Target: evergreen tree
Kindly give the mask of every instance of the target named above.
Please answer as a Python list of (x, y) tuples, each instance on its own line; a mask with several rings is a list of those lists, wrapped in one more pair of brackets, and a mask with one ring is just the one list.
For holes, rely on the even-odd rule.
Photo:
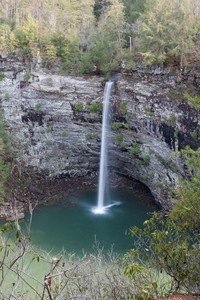
[(5, 52), (12, 53), (14, 51), (17, 44), (15, 36), (13, 31), (12, 31), (10, 26), (4, 23), (0, 25), (0, 50), (7, 51)]
[(143, 59), (145, 64), (158, 64), (163, 65), (168, 55), (172, 55), (179, 60), (180, 69), (186, 64), (186, 58), (189, 52), (191, 52), (194, 48), (194, 39), (197, 29), (196, 25), (197, 23), (194, 13), (194, 7), (193, 2), (186, 0), (180, 1), (168, 0), (170, 1), (160, 0), (149, 0), (146, 4), (146, 8), (139, 20), (139, 34), (138, 39), (139, 47), (139, 51)]
[(109, 5), (106, 10), (101, 16), (99, 20), (98, 25), (94, 34), (91, 40), (90, 46), (89, 46), (88, 50), (91, 56), (91, 60), (93, 63), (97, 73), (109, 74), (113, 70), (117, 70), (121, 61), (122, 54), (123, 38), (124, 12), (124, 6), (120, 1), (116, 0), (111, 0)]

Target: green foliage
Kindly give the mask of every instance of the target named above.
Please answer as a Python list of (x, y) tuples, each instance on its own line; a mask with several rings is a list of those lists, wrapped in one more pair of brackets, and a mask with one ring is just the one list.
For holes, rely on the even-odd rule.
[(162, 164), (167, 168), (171, 169), (172, 171), (176, 173), (179, 172), (179, 169), (175, 162), (174, 162), (172, 158), (166, 159), (168, 160), (164, 159), (161, 155), (156, 155), (158, 161)]
[(6, 161), (6, 155), (8, 151), (8, 142), (6, 133), (5, 126), (2, 115), (0, 115), (0, 202), (2, 202), (4, 198), (5, 190), (5, 184), (7, 179), (9, 175), (10, 167), (10, 163)]
[(67, 137), (68, 135), (68, 131), (67, 130), (63, 130), (61, 134), (62, 137)]
[(158, 189), (163, 189), (164, 187), (162, 183), (160, 182), (156, 182), (155, 185), (155, 187), (160, 188)]
[(191, 137), (195, 140), (198, 138), (198, 132), (199, 131), (195, 130), (190, 133)]
[(146, 0), (123, 0), (123, 1), (125, 8), (125, 16), (128, 23), (134, 23), (140, 15), (144, 10), (145, 8), (145, 4)]
[(120, 149), (123, 151), (125, 151), (127, 148), (126, 142), (125, 144), (123, 141), (120, 143)]
[(0, 72), (0, 81), (4, 80), (5, 76), (6, 75), (2, 72)]
[(48, 66), (55, 62), (56, 62), (57, 55), (57, 51), (56, 47), (52, 42), (51, 44), (50, 42), (46, 44), (45, 47), (45, 65)]
[(50, 139), (46, 139), (45, 142), (46, 145), (51, 145), (52, 144), (52, 140)]
[(176, 205), (171, 213), (172, 217), (178, 222), (180, 222), (180, 226), (183, 227), (195, 229), (200, 227), (200, 201), (199, 203), (200, 195), (200, 147), (195, 151), (189, 148), (191, 147), (187, 147), (181, 151), (180, 155), (187, 165), (188, 169), (188, 174), (191, 178), (188, 180), (184, 180), (180, 182), (181, 186), (180, 188), (176, 190), (175, 196), (180, 200), (176, 202)]
[(97, 74), (102, 74), (109, 78), (112, 71), (116, 71), (119, 69), (119, 65), (122, 55), (123, 33), (123, 28), (122, 30), (124, 20), (123, 5), (120, 1), (116, 0), (111, 0), (108, 5), (99, 18), (98, 25), (95, 31), (91, 37), (90, 43), (88, 46), (88, 50), (90, 54), (90, 64), (93, 68)]
[(116, 132), (115, 139), (118, 143), (122, 143), (123, 139), (123, 134), (119, 132), (117, 134)]
[(142, 152), (140, 144), (136, 142), (133, 142), (131, 146), (131, 148), (130, 153), (131, 157), (138, 157)]
[(146, 181), (150, 180), (154, 178), (154, 174), (152, 171), (151, 173), (147, 173), (143, 176), (144, 180), (148, 180)]
[(86, 107), (89, 112), (101, 112), (103, 108), (103, 104), (100, 102), (94, 102), (87, 104)]
[(87, 133), (86, 136), (87, 141), (88, 140), (92, 140), (97, 139), (97, 134), (95, 133)]
[(176, 123), (176, 115), (174, 114), (173, 113), (167, 121), (170, 125), (175, 127)]
[(45, 131), (48, 133), (51, 133), (53, 131), (53, 127), (47, 127)]
[(43, 105), (42, 103), (38, 103), (35, 105), (35, 109), (38, 110), (42, 109)]
[(154, 112), (152, 111), (150, 107), (144, 107), (144, 110), (146, 114), (150, 116), (154, 116)]
[(171, 169), (174, 173), (178, 173), (179, 172), (179, 168), (176, 164), (172, 159), (168, 159), (166, 162), (166, 166)]
[(190, 64), (194, 65), (194, 57), (198, 56), (198, 46), (199, 18), (198, 13), (200, 4), (196, 1), (184, 0), (180, 1), (168, 0), (121, 0), (97, 1), (90, 0), (84, 1), (64, 0), (58, 5), (53, 1), (44, 1), (38, 4), (34, 1), (20, 1), (17, 6), (9, 0), (5, 9), (1, 9), (0, 20), (0, 41), (1, 49), (7, 53), (13, 53), (16, 49), (26, 62), (35, 62), (40, 56), (44, 67), (54, 68), (62, 74), (69, 74), (78, 75), (96, 73), (109, 77), (112, 72), (120, 70), (121, 62), (125, 62), (127, 69), (133, 70), (134, 66), (134, 61), (138, 60), (138, 52), (146, 65), (158, 64), (162, 67), (166, 64), (178, 63), (181, 68)]
[[(130, 231), (131, 236), (134, 237), (135, 241), (134, 249), (130, 253), (129, 260), (131, 257), (132, 263), (127, 266), (129, 270), (129, 274), (125, 271), (128, 276), (130, 276), (132, 266), (138, 261), (144, 263), (144, 269), (153, 268), (165, 273), (170, 279), (171, 283), (168, 288), (168, 293), (179, 292), (184, 288), (190, 293), (195, 292), (198, 290), (200, 266), (195, 262), (199, 260), (200, 256), (198, 249), (199, 235), (195, 236), (190, 235), (189, 231), (180, 229), (171, 217), (166, 218), (157, 213), (156, 212), (150, 220), (145, 221), (143, 229), (136, 227)], [(159, 282), (157, 279), (157, 284), (155, 294), (159, 287)]]
[(146, 65), (158, 64), (162, 67), (168, 56), (174, 56), (178, 61), (179, 59), (180, 69), (187, 65), (187, 57), (188, 53), (192, 52), (194, 48), (194, 38), (197, 33), (197, 15), (195, 15), (194, 10), (195, 4), (191, 2), (191, 3), (188, 7), (188, 1), (186, 0), (179, 2), (172, 0), (167, 1), (163, 0), (151, 0), (146, 2), (146, 7), (144, 12), (139, 19), (139, 31), (138, 42), (139, 50), (143, 60)]
[(28, 72), (24, 74), (23, 80), (24, 80), (27, 84), (31, 78), (31, 72)]
[(145, 155), (147, 156), (144, 156), (143, 161), (144, 161), (144, 165), (148, 166), (150, 164), (150, 160), (151, 160), (149, 155)]
[(79, 101), (80, 102), (76, 102), (75, 105), (75, 109), (78, 111), (82, 111), (83, 109), (83, 103)]
[(122, 128), (128, 128), (128, 124), (120, 122), (114, 122), (114, 124), (113, 122), (111, 126), (112, 130), (118, 130)]
[(29, 58), (27, 59), (32, 59), (32, 58), (37, 56), (38, 50), (38, 36), (39, 28), (37, 23), (34, 17), (29, 13), (21, 26), (17, 27), (17, 29), (15, 32), (16, 36), (16, 40), (17, 46), (21, 49), (24, 59)]
[(127, 103), (124, 101), (120, 103), (120, 109), (123, 116), (126, 116), (127, 110)]
[(198, 109), (200, 109), (200, 97), (198, 96), (192, 96), (187, 93), (185, 93), (184, 97), (189, 103), (190, 104), (195, 108)]
[(7, 52), (8, 53), (12, 53), (14, 50), (16, 46), (16, 38), (14, 32), (13, 32), (11, 24), (7, 24), (3, 23), (4, 24), (0, 24), (0, 41), (1, 49)]
[(5, 93), (4, 97), (4, 101), (8, 102), (11, 98), (11, 96), (7, 93)]
[[(134, 239), (134, 248), (125, 257), (126, 264), (125, 273), (128, 277), (132, 278), (133, 274), (137, 274), (137, 268), (146, 279), (148, 275), (144, 273), (148, 270), (157, 270), (161, 273), (157, 274), (160, 278), (162, 272), (170, 278), (166, 293), (176, 293), (184, 290), (188, 293), (198, 293), (199, 289), (200, 275), (200, 265), (196, 262), (200, 260), (199, 242), (200, 243), (200, 189), (200, 147), (197, 151), (191, 150), (188, 146), (179, 153), (184, 160), (188, 167), (188, 171), (191, 176), (189, 180), (182, 180), (174, 195), (175, 199), (173, 209), (167, 214), (156, 212), (152, 218), (144, 222), (144, 228), (140, 228), (136, 227), (130, 230), (130, 234)], [(159, 291), (159, 280), (157, 280), (157, 286), (155, 286), (154, 297)], [(151, 282), (147, 286), (151, 288)]]

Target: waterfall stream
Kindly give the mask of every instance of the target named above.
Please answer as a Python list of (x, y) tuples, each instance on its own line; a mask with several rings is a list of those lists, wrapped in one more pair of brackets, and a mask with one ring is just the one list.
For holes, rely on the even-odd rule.
[(99, 173), (99, 177), (98, 196), (97, 207), (93, 208), (93, 212), (97, 214), (101, 214), (105, 213), (105, 210), (110, 207), (116, 204), (113, 204), (115, 203), (105, 206), (105, 200), (104, 202), (105, 196), (106, 185), (107, 179), (107, 133), (109, 129), (110, 125), (109, 124), (109, 117), (108, 119), (109, 111), (109, 102), (113, 84), (113, 81), (108, 81), (105, 86), (104, 92), (103, 107), (103, 117), (102, 124), (101, 145), (100, 166)]

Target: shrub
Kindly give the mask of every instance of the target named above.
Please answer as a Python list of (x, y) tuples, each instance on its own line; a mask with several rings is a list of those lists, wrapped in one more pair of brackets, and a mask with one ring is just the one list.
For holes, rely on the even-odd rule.
[(174, 114), (172, 114), (168, 120), (167, 120), (170, 125), (175, 127), (176, 123), (176, 115)]
[[(127, 265), (125, 268), (125, 274), (131, 279), (139, 278), (141, 287), (146, 283), (146, 298), (144, 299), (155, 298), (160, 294), (166, 293), (177, 293), (183, 290), (189, 293), (198, 293), (199, 289), (200, 271), (200, 266), (197, 262), (200, 258), (199, 245), (199, 233), (191, 234), (189, 227), (187, 230), (179, 227), (179, 222), (175, 222), (174, 218), (169, 215), (166, 219), (162, 214), (154, 213), (153, 217), (149, 220), (145, 221), (143, 230), (137, 227), (131, 229), (130, 234), (134, 239), (134, 248), (126, 256)], [(165, 291), (162, 290), (160, 279), (164, 274), (165, 278)], [(151, 280), (147, 281), (150, 275)], [(184, 211), (183, 206), (180, 210)]]
[(190, 133), (190, 134), (192, 138), (192, 139), (196, 140), (198, 138), (198, 134), (197, 130), (195, 130)]
[(0, 81), (1, 81), (5, 78), (5, 74), (2, 72), (0, 72)]
[(47, 145), (51, 145), (52, 144), (52, 140), (48, 139), (46, 140), (45, 141), (46, 146)]
[(47, 133), (49, 133), (53, 131), (53, 127), (47, 127), (46, 130)]
[(123, 142), (120, 143), (120, 148), (122, 151), (126, 150), (127, 145)]
[(5, 183), (9, 175), (10, 165), (10, 163), (6, 161), (6, 155), (9, 149), (7, 137), (2, 115), (0, 115), (0, 202), (2, 202), (4, 198), (5, 190)]
[(38, 110), (42, 109), (43, 105), (42, 103), (37, 103), (35, 106), (36, 109)]
[(187, 93), (186, 94), (185, 92), (184, 97), (188, 102), (189, 103), (195, 108), (198, 109), (200, 109), (200, 97), (198, 96), (192, 96)]
[(10, 96), (8, 93), (5, 93), (4, 97), (4, 101), (6, 101), (6, 102), (10, 100), (11, 97)]
[(152, 171), (151, 173), (147, 173), (143, 176), (144, 180), (150, 180), (154, 178), (154, 174)]
[(83, 109), (83, 103), (82, 102), (79, 102), (75, 103), (75, 109), (78, 111), (82, 111)]
[(154, 112), (151, 110), (152, 109), (148, 107), (144, 107), (144, 111), (147, 115), (152, 116), (154, 116)]
[(99, 102), (93, 102), (91, 103), (86, 105), (87, 110), (90, 112), (101, 112), (103, 108), (103, 104)]
[(68, 136), (68, 131), (67, 130), (63, 130), (61, 134), (62, 137), (64, 137)]
[(123, 116), (125, 116), (127, 112), (127, 103), (124, 101), (120, 103), (120, 109)]
[(117, 134), (116, 132), (115, 139), (118, 143), (121, 143), (123, 141), (123, 137), (122, 133), (118, 132)]
[(163, 189), (164, 186), (163, 185), (161, 182), (156, 182), (155, 184), (155, 188), (156, 187), (160, 189)]
[(113, 130), (117, 130), (121, 128), (128, 128), (128, 124), (127, 124), (120, 122), (116, 122), (112, 123), (111, 127)]
[(86, 139), (89, 140), (96, 139), (97, 138), (97, 134), (95, 133), (87, 133), (86, 135)]
[(150, 163), (150, 157), (151, 156), (147, 155), (145, 157), (144, 155), (143, 162), (144, 160), (144, 165), (148, 166)]
[(130, 154), (132, 157), (136, 157), (140, 155), (142, 152), (140, 145), (136, 142), (133, 142), (131, 146)]
[(24, 74), (23, 80), (24, 80), (27, 84), (30, 79), (31, 77), (31, 72), (28, 72)]

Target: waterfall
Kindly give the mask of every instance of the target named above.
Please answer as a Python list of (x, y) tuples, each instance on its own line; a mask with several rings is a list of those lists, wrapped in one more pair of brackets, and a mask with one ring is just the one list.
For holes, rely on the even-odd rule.
[(99, 214), (103, 214), (106, 208), (110, 207), (110, 205), (106, 207), (104, 201), (105, 197), (105, 193), (107, 177), (107, 132), (109, 129), (109, 122), (108, 118), (109, 112), (109, 101), (111, 93), (113, 83), (112, 81), (108, 81), (105, 86), (104, 92), (103, 107), (103, 116), (102, 125), (101, 146), (100, 164), (99, 175), (98, 195), (98, 199), (97, 206), (93, 211), (93, 212)]

